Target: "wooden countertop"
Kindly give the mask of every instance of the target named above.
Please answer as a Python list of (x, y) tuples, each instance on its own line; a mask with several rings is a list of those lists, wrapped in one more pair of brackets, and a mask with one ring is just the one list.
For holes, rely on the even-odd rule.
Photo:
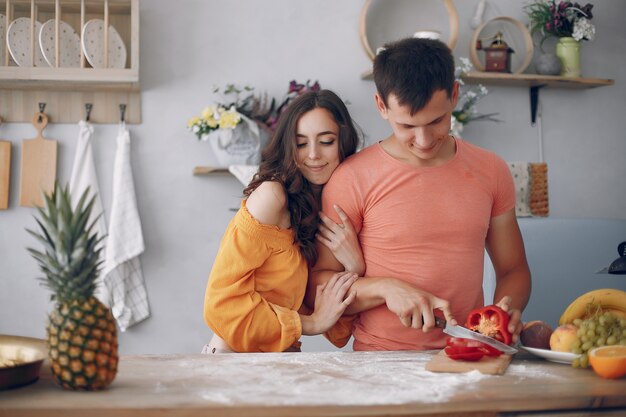
[(476, 371), (464, 374), (430, 373), (424, 367), (434, 352), (325, 352), (317, 353), (235, 354), (213, 355), (147, 355), (122, 357), (117, 378), (107, 390), (96, 392), (72, 392), (61, 389), (52, 379), (48, 365), (44, 364), (40, 380), (28, 386), (0, 392), (0, 416), (20, 417), (25, 416), (134, 416), (234, 416), (277, 417), (288, 416), (311, 417), (453, 415), (492, 416), (508, 412), (517, 416), (537, 410), (562, 410), (556, 415), (579, 416), (564, 412), (594, 409), (610, 416), (626, 415), (626, 379), (606, 380), (597, 376), (590, 370), (581, 370), (518, 354), (503, 376), (482, 375)]

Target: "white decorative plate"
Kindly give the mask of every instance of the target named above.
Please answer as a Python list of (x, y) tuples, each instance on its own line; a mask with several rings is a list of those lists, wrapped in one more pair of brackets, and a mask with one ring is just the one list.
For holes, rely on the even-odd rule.
[[(7, 47), (14, 61), (20, 66), (32, 67), (31, 54), (31, 19), (26, 17), (21, 17), (14, 20), (9, 26), (7, 32)], [(39, 47), (37, 47), (37, 41), (35, 41), (35, 66), (40, 67), (47, 67), (48, 65), (43, 56)], [(35, 39), (38, 40), (38, 34), (41, 29), (42, 24), (36, 20), (35, 29)]]
[[(59, 21), (59, 33), (60, 39), (59, 43), (60, 49), (60, 60), (59, 67), (80, 67), (81, 57), (80, 37), (73, 27), (63, 21)], [(39, 44), (44, 58), (51, 67), (56, 67), (55, 44), (55, 20), (51, 19), (43, 24), (39, 33)]]
[(529, 352), (534, 355), (545, 359), (549, 361), (565, 364), (571, 364), (573, 360), (579, 357), (580, 355), (572, 353), (566, 352), (562, 352), (554, 351), (547, 349), (543, 349), (527, 347), (520, 345), (523, 349)]
[[(101, 19), (93, 19), (85, 23), (82, 32), (82, 47), (87, 60), (93, 68), (104, 68), (104, 21)], [(108, 37), (108, 68), (125, 68), (126, 62), (126, 48), (121, 37), (114, 27), (109, 24)]]
[(4, 66), (5, 64), (5, 51), (6, 47), (5, 28), (6, 30), (5, 23), (5, 15), (0, 13), (0, 66)]

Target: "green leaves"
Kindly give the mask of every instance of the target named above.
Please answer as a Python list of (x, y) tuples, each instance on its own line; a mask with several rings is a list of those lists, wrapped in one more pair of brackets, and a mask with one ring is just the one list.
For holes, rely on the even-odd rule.
[(38, 263), (41, 270), (45, 275), (44, 284), (54, 292), (55, 298), (61, 302), (76, 300), (83, 300), (93, 295), (99, 270), (102, 263), (100, 259), (102, 250), (100, 244), (104, 238), (93, 232), (93, 227), (97, 219), (88, 225), (89, 218), (94, 206), (95, 196), (89, 197), (90, 189), (85, 189), (74, 209), (72, 205), (69, 184), (62, 188), (57, 182), (52, 193), (44, 195), (44, 208), (37, 208), (38, 215), (35, 219), (39, 227), (39, 231), (27, 230), (42, 246), (43, 250), (27, 248), (29, 252)]

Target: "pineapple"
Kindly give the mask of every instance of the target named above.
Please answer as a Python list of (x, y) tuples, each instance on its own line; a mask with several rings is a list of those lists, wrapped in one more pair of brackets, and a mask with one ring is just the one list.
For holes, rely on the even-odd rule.
[(47, 327), (47, 342), (52, 371), (55, 379), (63, 388), (76, 390), (94, 390), (103, 389), (111, 383), (116, 376), (118, 361), (118, 347), (116, 326), (111, 311), (93, 296), (102, 260), (100, 243), (103, 238), (92, 232), (93, 224), (88, 225), (94, 199), (87, 202), (89, 190), (85, 190), (76, 206), (72, 208), (69, 186), (62, 187), (57, 183), (52, 193), (44, 196), (45, 208), (38, 208), (39, 216), (36, 220), (41, 230), (37, 232), (28, 230), (44, 247), (43, 251), (28, 249), (46, 276), (42, 280), (45, 286), (52, 290), (55, 308), (49, 316)]

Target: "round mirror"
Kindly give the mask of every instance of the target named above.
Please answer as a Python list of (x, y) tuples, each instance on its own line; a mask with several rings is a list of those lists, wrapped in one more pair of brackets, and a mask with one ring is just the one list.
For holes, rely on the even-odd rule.
[(459, 25), (457, 12), (451, 0), (366, 0), (361, 13), (359, 26), (361, 42), (366, 53), (372, 60), (375, 56), (375, 51), (386, 43), (404, 38), (413, 36), (417, 32), (429, 34), (425, 37), (432, 37), (437, 33), (441, 34), (440, 39), (453, 49), (457, 43)]

